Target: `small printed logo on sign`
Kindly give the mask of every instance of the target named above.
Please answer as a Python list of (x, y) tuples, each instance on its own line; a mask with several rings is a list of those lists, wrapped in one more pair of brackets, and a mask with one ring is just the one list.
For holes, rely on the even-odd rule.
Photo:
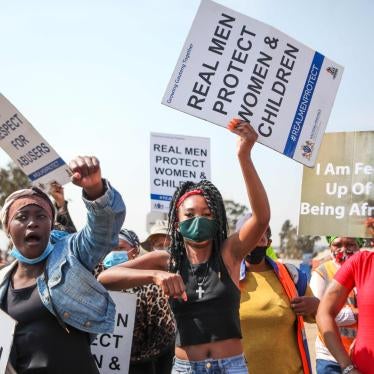
[(310, 160), (311, 156), (312, 156), (313, 150), (315, 143), (310, 141), (306, 141), (304, 145), (301, 146), (302, 152), (303, 150), (302, 156)]
[(158, 202), (154, 204), (154, 208), (157, 209), (163, 209), (164, 207), (164, 205)]
[(335, 79), (338, 72), (338, 68), (330, 66), (325, 70), (333, 76), (333, 79)]

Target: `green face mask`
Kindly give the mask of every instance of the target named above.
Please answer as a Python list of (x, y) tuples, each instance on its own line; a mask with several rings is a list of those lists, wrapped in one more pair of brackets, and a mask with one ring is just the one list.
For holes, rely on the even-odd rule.
[(216, 234), (218, 230), (218, 225), (216, 221), (205, 217), (200, 216), (196, 216), (196, 217), (180, 222), (179, 225), (180, 232), (183, 237), (189, 240), (196, 242), (202, 242), (208, 240), (212, 240)]

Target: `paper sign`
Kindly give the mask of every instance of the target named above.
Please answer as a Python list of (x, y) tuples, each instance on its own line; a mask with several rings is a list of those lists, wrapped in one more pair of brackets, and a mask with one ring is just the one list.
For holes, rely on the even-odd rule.
[(169, 134), (151, 133), (150, 152), (150, 171), (151, 193), (151, 210), (156, 211), (165, 212), (169, 212), (169, 205), (176, 188), (186, 181), (198, 182), (203, 179), (210, 179), (210, 139), (208, 138)]
[(1, 329), (0, 340), (0, 374), (4, 374), (6, 369), (12, 345), (15, 327), (17, 322), (7, 314), (0, 309), (0, 325)]
[(303, 175), (299, 223), (299, 235), (331, 235), (368, 238), (374, 236), (369, 223), (370, 217), (374, 217), (374, 156), (373, 152), (374, 146), (374, 131), (364, 131), (362, 132), (351, 132), (329, 133), (325, 134), (315, 168), (313, 169), (304, 168)]
[(132, 338), (134, 326), (136, 306), (137, 296), (134, 294), (119, 292), (109, 292), (116, 305), (115, 327), (113, 334), (102, 334), (98, 335), (91, 345), (91, 350), (95, 361), (101, 374), (106, 374), (119, 373), (127, 374), (129, 367), (131, 350)]
[(70, 172), (68, 166), (56, 152), (28, 121), (4, 96), (0, 94), (0, 147), (5, 150), (15, 163), (28, 177), (33, 184), (42, 189), (48, 191), (50, 183), (55, 181), (62, 185), (70, 182)]
[(221, 126), (226, 126), (233, 116), (250, 122), (259, 135), (259, 142), (291, 158), (308, 166), (313, 167), (343, 72), (343, 68), (320, 53), (311, 49), (280, 31), (266, 24), (239, 13), (209, 0), (203, 0), (200, 6), (161, 103)]

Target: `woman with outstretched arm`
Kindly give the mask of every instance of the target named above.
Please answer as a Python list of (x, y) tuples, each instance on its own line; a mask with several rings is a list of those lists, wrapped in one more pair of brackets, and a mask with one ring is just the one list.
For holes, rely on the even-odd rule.
[(95, 334), (112, 332), (114, 327), (115, 306), (107, 291), (91, 274), (93, 269), (118, 242), (118, 235), (125, 216), (125, 206), (119, 193), (102, 177), (99, 161), (94, 157), (78, 157), (69, 164), (72, 174), (72, 182), (83, 189), (82, 197), (87, 209), (87, 222), (83, 229), (73, 234), (53, 230), (55, 215), (54, 205), (46, 194), (39, 189), (34, 187), (17, 191), (8, 196), (1, 212), (2, 223), (13, 244), (11, 255), (17, 260), (0, 271), (0, 308), (18, 322), (16, 327), (7, 371), (15, 369), (17, 373), (91, 374), (99, 374), (90, 350), (90, 338)]
[(206, 179), (198, 183), (186, 182), (177, 189), (170, 204), (169, 219), (169, 231), (172, 238), (171, 246), (168, 251), (155, 251), (101, 273), (99, 279), (108, 289), (117, 290), (144, 284), (153, 283), (160, 285), (169, 299), (177, 325), (177, 332), (173, 373), (202, 373), (208, 368), (217, 373), (248, 373), (242, 347), (239, 314), (240, 295), (239, 284), (240, 263), (248, 253), (248, 248), (255, 248), (257, 242), (268, 227), (270, 216), (270, 210), (266, 193), (251, 159), (251, 151), (258, 135), (248, 123), (238, 120), (232, 120), (229, 126), (230, 130), (238, 136), (237, 153), (253, 215), (243, 226), (239, 232), (227, 237), (227, 219), (222, 197), (216, 187)]

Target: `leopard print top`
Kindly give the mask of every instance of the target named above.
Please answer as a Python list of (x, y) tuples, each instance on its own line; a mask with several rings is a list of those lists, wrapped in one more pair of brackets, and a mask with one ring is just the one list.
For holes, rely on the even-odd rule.
[(161, 354), (175, 344), (175, 334), (176, 330), (174, 318), (167, 298), (160, 287), (153, 284), (147, 285), (126, 290), (126, 292), (137, 294), (137, 303), (133, 337), (131, 355), (131, 362), (138, 362), (154, 358)]

